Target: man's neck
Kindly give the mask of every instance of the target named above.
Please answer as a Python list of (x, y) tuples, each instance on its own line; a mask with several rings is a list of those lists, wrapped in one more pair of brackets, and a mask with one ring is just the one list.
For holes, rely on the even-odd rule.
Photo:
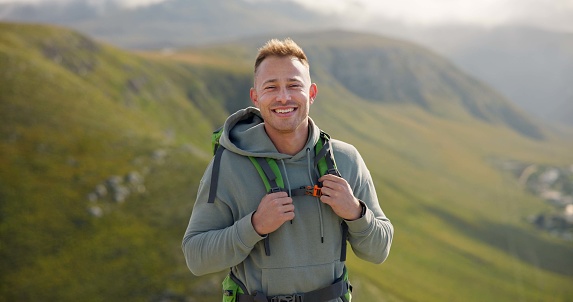
[(280, 153), (287, 154), (292, 156), (296, 154), (302, 150), (306, 144), (309, 134), (309, 125), (305, 126), (307, 127), (302, 127), (296, 131), (290, 132), (267, 132), (267, 134), (277, 149)]

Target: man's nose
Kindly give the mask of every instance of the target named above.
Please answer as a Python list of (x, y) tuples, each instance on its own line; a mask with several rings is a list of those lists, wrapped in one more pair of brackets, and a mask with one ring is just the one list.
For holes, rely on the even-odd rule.
[(284, 102), (289, 101), (291, 100), (291, 96), (287, 88), (281, 88), (277, 97), (278, 101)]

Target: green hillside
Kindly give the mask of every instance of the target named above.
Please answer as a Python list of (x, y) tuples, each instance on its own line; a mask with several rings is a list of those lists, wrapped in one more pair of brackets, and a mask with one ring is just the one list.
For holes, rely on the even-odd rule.
[[(70, 31), (54, 27), (0, 24), (0, 104), (1, 123), (0, 159), (1, 239), (0, 255), (3, 260), (0, 284), (3, 301), (27, 301), (104, 300), (109, 301), (146, 300), (177, 287), (187, 288), (186, 292), (190, 292), (195, 279), (186, 270), (180, 251), (180, 242), (192, 204), (196, 186), (203, 170), (210, 157), (203, 137), (227, 116), (220, 101), (235, 96), (224, 91), (210, 91), (199, 75), (221, 79), (220, 85), (233, 88), (237, 81), (231, 72), (196, 70), (190, 66), (145, 60), (91, 40)], [(118, 177), (122, 179), (130, 174), (145, 178), (144, 187), (125, 197), (121, 196), (126, 183), (115, 192), (108, 187), (106, 195), (94, 201), (93, 194), (98, 185), (108, 184)]]
[[(180, 246), (200, 178), (209, 160), (209, 132), (221, 123), (229, 112), (248, 104), (248, 89), (251, 82), (251, 66), (241, 58), (255, 56), (238, 45), (202, 50), (196, 49), (170, 55), (127, 53), (64, 29), (55, 27), (0, 23), (0, 229), (2, 266), (0, 280), (0, 301), (220, 301), (219, 284), (224, 272), (196, 278), (186, 268)], [(573, 295), (573, 245), (532, 227), (523, 218), (549, 208), (539, 199), (518, 187), (517, 180), (490, 163), (492, 158), (561, 166), (573, 163), (573, 141), (543, 129), (543, 139), (521, 134), (500, 115), (490, 120), (474, 116), (461, 105), (454, 110), (460, 115), (442, 115), (404, 95), (404, 101), (380, 102), (355, 92), (319, 61), (312, 71), (320, 92), (310, 114), (329, 134), (357, 145), (374, 176), (382, 206), (396, 228), (395, 241), (388, 261), (378, 266), (356, 259), (350, 251), (349, 264), (357, 301), (569, 301)], [(316, 44), (310, 48), (314, 58), (345, 51), (343, 47)], [(439, 105), (459, 102), (443, 96), (432, 104), (439, 111)], [(461, 88), (471, 101), (476, 90)], [(410, 59), (398, 46), (395, 53)], [(504, 101), (490, 100), (496, 107)], [(350, 65), (348, 72), (358, 74)]]

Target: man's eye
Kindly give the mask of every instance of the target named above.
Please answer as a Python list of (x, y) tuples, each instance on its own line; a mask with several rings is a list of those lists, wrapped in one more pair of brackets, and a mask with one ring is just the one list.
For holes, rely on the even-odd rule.
[(275, 86), (267, 86), (263, 88), (266, 90), (271, 90), (275, 88)]

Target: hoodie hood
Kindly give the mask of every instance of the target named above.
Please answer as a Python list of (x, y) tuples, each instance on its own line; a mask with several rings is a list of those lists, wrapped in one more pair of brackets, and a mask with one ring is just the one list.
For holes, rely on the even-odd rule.
[(286, 154), (280, 153), (276, 148), (266, 133), (264, 126), (264, 122), (258, 108), (252, 107), (247, 107), (236, 112), (227, 118), (224, 124), (223, 133), (220, 139), (220, 144), (228, 150), (234, 153), (245, 156), (273, 158), (274, 159), (296, 159), (305, 156), (305, 149), (310, 148), (312, 149), (319, 139), (320, 131), (309, 116), (309, 136), (306, 145), (300, 152), (293, 156)]

